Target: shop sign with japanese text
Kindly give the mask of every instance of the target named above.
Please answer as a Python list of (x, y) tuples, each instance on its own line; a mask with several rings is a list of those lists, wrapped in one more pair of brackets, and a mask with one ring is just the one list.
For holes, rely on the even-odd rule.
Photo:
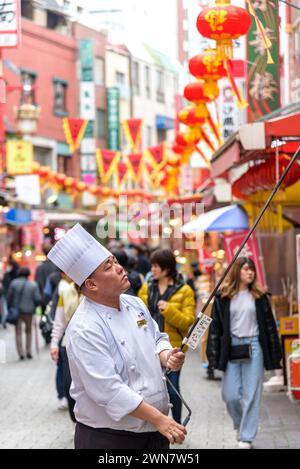
[(21, 31), (21, 19), (20, 0), (0, 0), (0, 48), (14, 48), (18, 47), (20, 43)]
[(120, 92), (117, 87), (107, 88), (107, 108), (108, 130), (108, 149), (118, 151), (120, 148)]

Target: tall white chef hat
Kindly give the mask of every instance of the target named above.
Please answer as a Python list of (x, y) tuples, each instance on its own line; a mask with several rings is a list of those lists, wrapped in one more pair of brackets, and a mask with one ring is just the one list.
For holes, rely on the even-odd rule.
[(113, 255), (104, 247), (79, 224), (76, 224), (73, 228), (66, 233), (62, 238), (51, 250), (48, 255), (48, 258), (61, 270), (67, 275), (80, 287), (93, 271), (95, 271), (108, 257)]

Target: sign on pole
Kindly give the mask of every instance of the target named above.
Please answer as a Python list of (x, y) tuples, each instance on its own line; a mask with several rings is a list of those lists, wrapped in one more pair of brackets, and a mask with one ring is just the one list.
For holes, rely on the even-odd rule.
[(0, 31), (0, 48), (14, 48), (18, 47), (20, 43), (21, 33), (21, 19), (20, 0), (0, 0), (0, 22), (1, 26)]

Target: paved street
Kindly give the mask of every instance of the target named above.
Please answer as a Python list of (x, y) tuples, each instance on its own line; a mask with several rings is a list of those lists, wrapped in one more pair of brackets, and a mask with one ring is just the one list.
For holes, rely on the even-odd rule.
[[(0, 448), (54, 448), (61, 449), (73, 447), (73, 425), (69, 420), (67, 412), (56, 410), (56, 398), (54, 382), (55, 368), (49, 357), (49, 350), (44, 348), (43, 341), (39, 339), (41, 349), (39, 355), (31, 361), (19, 362), (14, 348), (13, 328), (6, 330), (0, 330), (0, 341), (6, 342), (7, 356), (7, 364), (0, 364), (1, 375), (0, 396)], [(200, 449), (227, 449), (236, 447), (235, 437), (231, 423), (220, 397), (220, 382), (205, 381), (205, 373), (202, 369), (197, 353), (189, 352), (186, 365), (182, 375), (182, 388), (183, 394), (193, 411), (192, 419), (188, 427), (189, 434), (185, 444), (185, 448)], [(300, 448), (300, 405), (292, 405), (284, 393), (264, 396), (260, 431), (254, 448)]]

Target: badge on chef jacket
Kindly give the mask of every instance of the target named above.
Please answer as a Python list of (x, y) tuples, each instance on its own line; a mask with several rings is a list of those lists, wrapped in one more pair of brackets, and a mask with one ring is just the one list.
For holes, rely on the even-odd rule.
[(137, 324), (139, 328), (143, 327), (147, 325), (147, 321), (143, 312), (138, 313)]

